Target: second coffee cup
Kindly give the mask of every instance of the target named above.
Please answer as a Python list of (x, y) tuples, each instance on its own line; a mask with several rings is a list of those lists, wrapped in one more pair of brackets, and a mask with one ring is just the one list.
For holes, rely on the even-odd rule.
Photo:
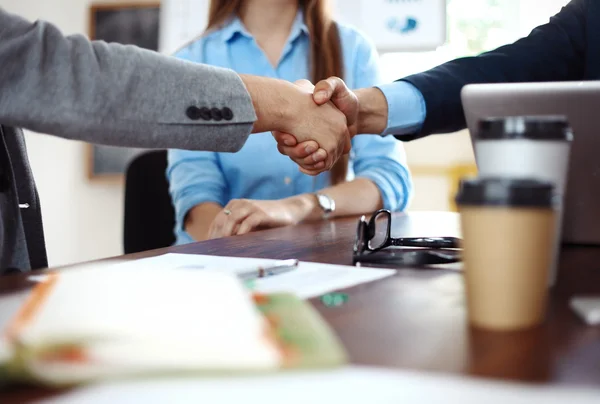
[(456, 200), (460, 213), (463, 242), (464, 275), (469, 319), (472, 325), (483, 328), (497, 330), (513, 330), (535, 326), (544, 320), (548, 291), (547, 285), (556, 225), (554, 185), (549, 182), (522, 179), (481, 178), (462, 181)]
[(478, 169), (478, 176), (483, 177), (530, 178), (553, 182), (555, 186), (555, 191), (557, 195), (557, 230), (553, 246), (554, 254), (550, 266), (549, 285), (554, 285), (556, 277), (558, 260), (560, 248), (563, 206), (562, 202), (567, 186), (567, 178), (570, 150), (573, 137), (572, 131), (565, 117), (557, 116), (516, 116), (512, 117), (492, 118), (483, 120), (479, 123), (478, 134), (474, 146)]

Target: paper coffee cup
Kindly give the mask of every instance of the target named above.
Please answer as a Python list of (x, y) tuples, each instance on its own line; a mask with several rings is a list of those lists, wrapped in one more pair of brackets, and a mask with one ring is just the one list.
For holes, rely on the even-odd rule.
[(570, 150), (573, 137), (571, 129), (565, 117), (557, 116), (523, 116), (517, 117), (490, 118), (483, 120), (479, 123), (478, 132), (474, 145), (479, 177), (525, 178), (549, 181), (555, 185), (555, 192), (558, 196), (557, 205), (556, 225), (557, 229), (553, 246), (553, 258), (550, 265), (549, 285), (554, 285), (556, 278), (561, 239), (563, 200), (567, 186), (567, 178)]
[(552, 259), (556, 220), (554, 187), (552, 183), (536, 180), (492, 178), (480, 178), (463, 181), (456, 199), (460, 212), (463, 242), (464, 277), (469, 321), (475, 327), (497, 330), (513, 330), (531, 327), (539, 324), (544, 320), (547, 304), (549, 268)]

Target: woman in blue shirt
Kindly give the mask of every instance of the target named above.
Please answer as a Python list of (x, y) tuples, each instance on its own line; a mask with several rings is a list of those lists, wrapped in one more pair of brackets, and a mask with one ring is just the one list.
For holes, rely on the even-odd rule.
[[(178, 244), (245, 233), (258, 229), (290, 225), (305, 221), (331, 217), (367, 213), (383, 207), (395, 211), (406, 209), (412, 192), (412, 184), (402, 144), (391, 137), (357, 135), (352, 140), (352, 150), (348, 156), (339, 160), (332, 170), (315, 177), (300, 173), (294, 163), (285, 156), (274, 153), (275, 141), (269, 132), (249, 139), (240, 152), (234, 154), (175, 150), (169, 151), (168, 179), (176, 214), (176, 235)], [(208, 28), (205, 34), (178, 52), (176, 56), (190, 61), (230, 68), (239, 73), (260, 75), (292, 81), (307, 78), (314, 82), (332, 76), (343, 77), (351, 88), (369, 87), (381, 83), (377, 53), (371, 42), (354, 29), (332, 21), (327, 11), (327, 0), (211, 0)], [(307, 143), (307, 155), (317, 150), (315, 143)]]

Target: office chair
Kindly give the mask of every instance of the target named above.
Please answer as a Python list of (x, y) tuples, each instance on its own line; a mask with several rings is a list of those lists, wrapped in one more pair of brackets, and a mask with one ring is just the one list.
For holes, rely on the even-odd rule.
[(146, 152), (136, 157), (131, 161), (126, 171), (125, 188), (124, 230), (123, 238), (124, 250), (126, 254), (133, 253), (170, 246), (176, 241), (173, 233), (175, 222), (174, 216), (175, 214), (168, 189), (169, 185), (165, 173), (167, 166), (167, 150), (162, 150)]

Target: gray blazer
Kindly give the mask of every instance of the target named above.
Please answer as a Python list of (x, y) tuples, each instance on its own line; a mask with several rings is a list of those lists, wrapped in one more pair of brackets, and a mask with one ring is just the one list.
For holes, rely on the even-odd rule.
[(256, 117), (250, 96), (239, 76), (230, 70), (195, 64), (132, 47), (98, 41), (91, 42), (81, 35), (65, 36), (53, 25), (43, 22), (31, 23), (0, 8), (0, 273), (47, 267), (47, 263), (39, 202), (25, 147), (21, 128), (68, 138), (101, 144), (149, 148), (173, 148), (233, 152), (239, 150), (246, 141)]

